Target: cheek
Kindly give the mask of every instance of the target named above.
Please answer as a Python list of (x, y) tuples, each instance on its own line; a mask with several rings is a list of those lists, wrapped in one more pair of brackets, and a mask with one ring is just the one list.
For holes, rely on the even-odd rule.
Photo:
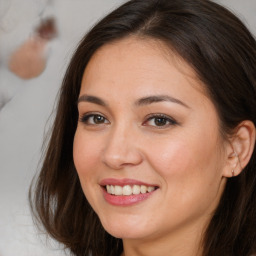
[(88, 201), (94, 210), (97, 212), (97, 197), (99, 192), (98, 189), (98, 176), (100, 168), (98, 168), (100, 157), (99, 159), (101, 153), (100, 149), (100, 145), (95, 138), (92, 142), (91, 136), (86, 136), (83, 132), (78, 130), (75, 135), (74, 139), (73, 150), (73, 156), (74, 162), (79, 178), (82, 189)]
[(150, 164), (162, 179), (165, 186), (163, 187), (178, 187), (180, 188), (185, 185), (183, 181), (186, 181), (186, 177), (191, 174), (191, 169), (195, 169), (194, 166), (195, 165), (193, 157), (190, 152), (190, 150), (187, 150), (187, 144), (184, 144), (179, 141), (173, 141), (169, 143), (167, 142), (161, 144), (161, 146), (147, 147), (148, 148), (154, 149), (147, 153)]
[(217, 141), (216, 137), (207, 140), (202, 138), (195, 133), (194, 136), (174, 136), (175, 138), (168, 140), (163, 140), (162, 143), (158, 143), (154, 145), (149, 145), (146, 147), (152, 149), (147, 152), (150, 163), (162, 178), (162, 180), (168, 189), (171, 189), (173, 193), (179, 197), (184, 196), (184, 200), (191, 195), (192, 197), (191, 191), (198, 193), (203, 190), (213, 192), (218, 188), (218, 184), (221, 179), (221, 170), (220, 159), (217, 147)]
[(101, 151), (96, 139), (94, 139), (94, 143), (91, 143), (91, 141), (90, 136), (85, 136), (83, 132), (82, 132), (78, 130), (77, 131), (74, 138), (73, 151), (73, 157), (75, 166), (82, 184), (91, 180), (95, 178), (95, 174), (96, 172), (95, 168), (99, 162), (99, 159)]
[(182, 132), (178, 131), (172, 134), (169, 138), (165, 138), (160, 142), (151, 147), (154, 151), (158, 165), (163, 166), (164, 170), (173, 169), (172, 167), (177, 167), (176, 171), (180, 173), (181, 171), (192, 173), (201, 172), (207, 168), (211, 168), (216, 165), (216, 161), (219, 156), (218, 152), (220, 147), (219, 143), (218, 134), (216, 130), (209, 127), (196, 126), (194, 127), (190, 127), (190, 129), (184, 129)]

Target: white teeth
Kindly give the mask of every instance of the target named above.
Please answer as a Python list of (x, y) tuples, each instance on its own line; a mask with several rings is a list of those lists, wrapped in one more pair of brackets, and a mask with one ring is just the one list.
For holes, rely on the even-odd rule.
[(147, 188), (147, 192), (151, 192), (155, 190), (155, 187), (150, 186)]
[(127, 195), (127, 196), (132, 194), (132, 189), (130, 185), (125, 185), (123, 188), (123, 195)]
[(128, 196), (133, 194), (135, 195), (149, 193), (155, 190), (156, 188), (152, 186), (139, 185), (135, 185), (131, 186), (130, 185), (126, 185), (122, 187), (123, 186), (113, 185), (106, 185), (106, 187), (107, 193), (118, 196), (123, 195)]
[(115, 194), (115, 189), (113, 185), (111, 185), (110, 188), (110, 192), (111, 194)]
[(141, 193), (143, 194), (147, 192), (147, 187), (143, 185), (141, 187)]
[(133, 194), (138, 195), (136, 194), (140, 194), (141, 190), (141, 189), (139, 185), (134, 185), (133, 188), (133, 192), (132, 190)]
[(115, 195), (122, 195), (123, 193), (123, 188), (120, 186), (115, 186)]

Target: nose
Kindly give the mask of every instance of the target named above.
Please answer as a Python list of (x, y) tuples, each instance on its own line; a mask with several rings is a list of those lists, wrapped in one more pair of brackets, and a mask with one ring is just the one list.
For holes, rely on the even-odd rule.
[(105, 146), (102, 155), (102, 160), (105, 165), (112, 169), (118, 170), (128, 166), (135, 166), (141, 163), (143, 159), (142, 154), (139, 148), (138, 137), (131, 129), (125, 128), (117, 127), (109, 133), (107, 137)]

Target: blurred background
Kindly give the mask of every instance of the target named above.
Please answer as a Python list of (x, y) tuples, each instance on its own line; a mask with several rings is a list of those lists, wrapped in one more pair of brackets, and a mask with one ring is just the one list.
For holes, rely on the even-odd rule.
[[(41, 148), (45, 132), (51, 123), (51, 115), (57, 94), (60, 87), (62, 78), (68, 63), (77, 44), (88, 29), (99, 19), (124, 1), (118, 0), (0, 0), (0, 256), (64, 256), (64, 251), (52, 241), (46, 242), (45, 236), (39, 234), (33, 224), (29, 210), (27, 196), (29, 185), (33, 176), (37, 172), (41, 153)], [(237, 14), (246, 24), (255, 35), (256, 33), (256, 0), (217, 0), (215, 1), (226, 6)], [(28, 69), (24, 60), (27, 55), (33, 61), (33, 65)], [(48, 17), (52, 18), (50, 24)]]

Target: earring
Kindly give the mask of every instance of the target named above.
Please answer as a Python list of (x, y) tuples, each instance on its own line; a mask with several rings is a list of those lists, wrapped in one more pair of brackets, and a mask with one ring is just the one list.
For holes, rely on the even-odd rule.
[[(234, 168), (236, 168), (236, 167), (238, 164), (239, 161), (240, 163), (239, 158), (236, 152), (234, 150), (234, 154), (236, 158), (237, 156), (237, 162)], [(232, 177), (236, 176), (235, 175), (235, 171), (236, 170), (232, 169)]]

